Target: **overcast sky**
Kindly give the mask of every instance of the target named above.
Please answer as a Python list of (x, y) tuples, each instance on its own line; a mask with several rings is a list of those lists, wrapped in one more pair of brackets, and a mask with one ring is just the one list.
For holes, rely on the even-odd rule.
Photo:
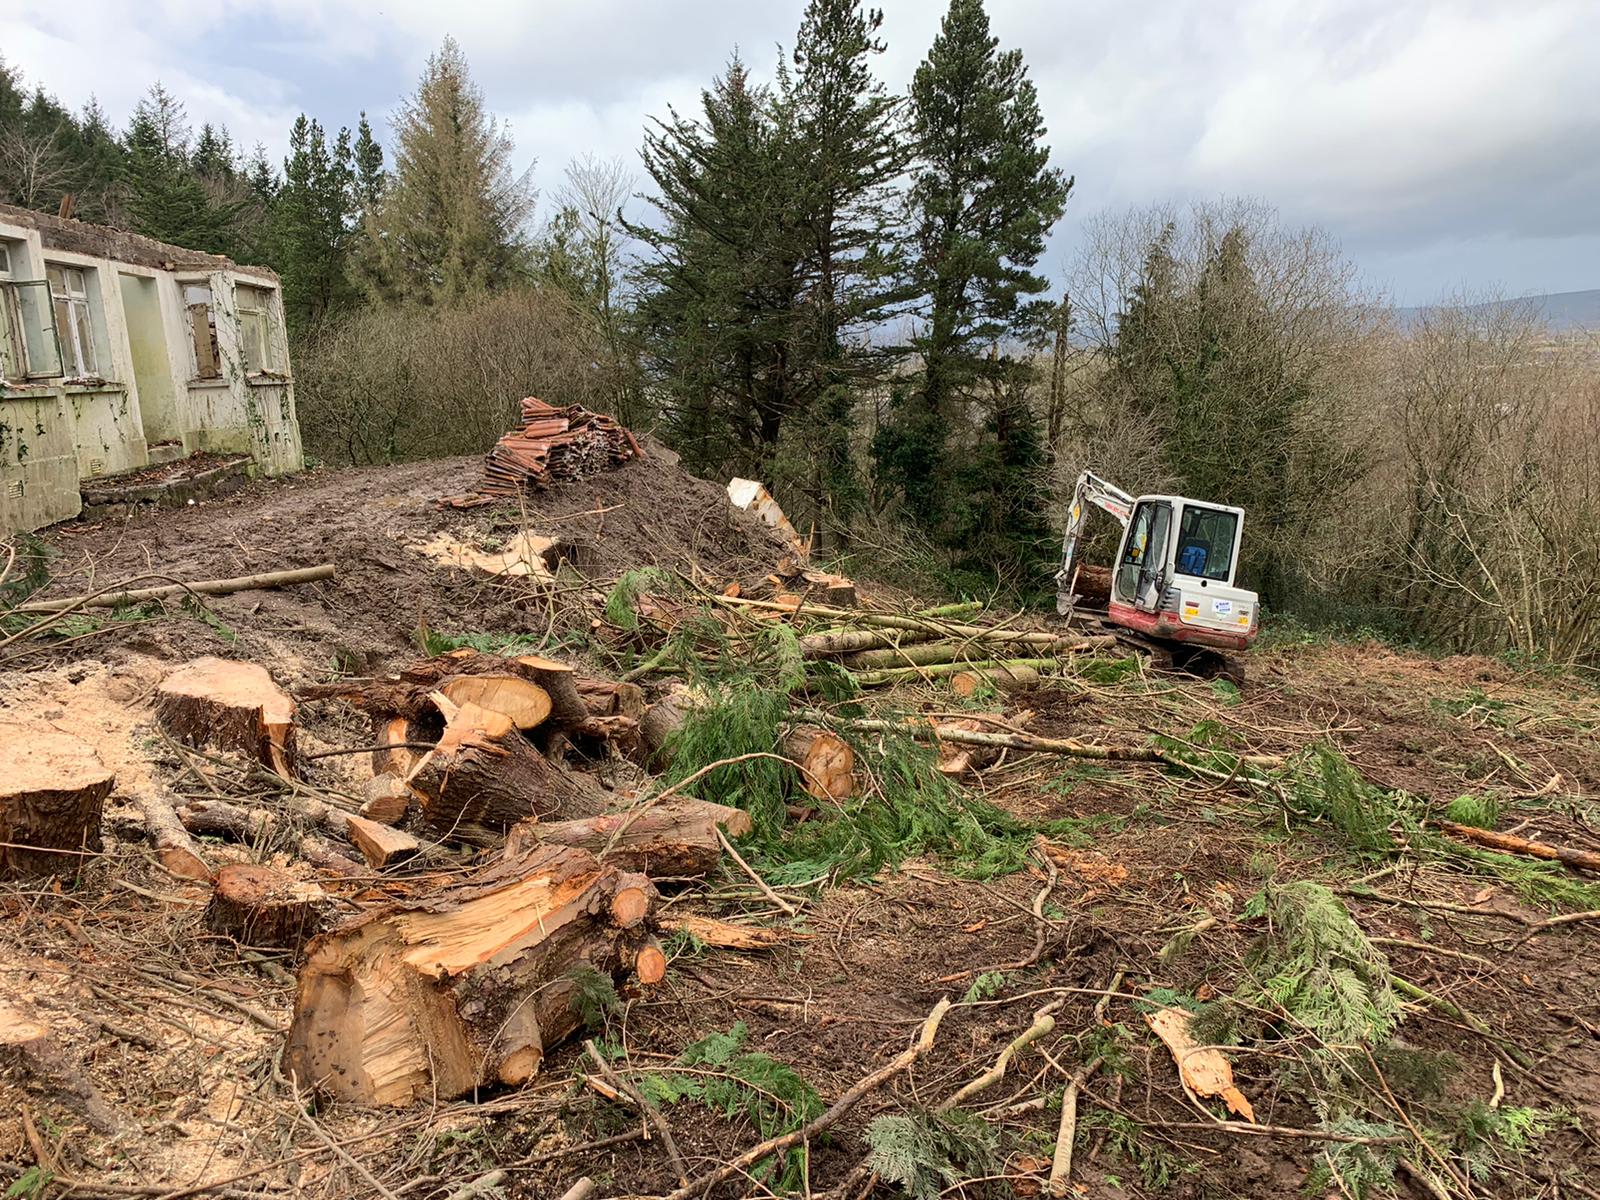
[[(1260, 195), (1290, 219), (1331, 229), (1371, 282), (1402, 304), (1425, 303), (1458, 286), (1523, 293), (1600, 288), (1600, 0), (989, 0), (994, 29), (1005, 47), (1021, 47), (1040, 90), (1054, 161), (1078, 181), (1044, 266), (1058, 276), (1082, 217), (1105, 208), (1226, 195)], [(119, 124), (151, 81), (160, 79), (186, 103), (192, 122), (224, 122), (239, 141), (282, 155), (290, 122), (302, 110), (335, 128), (367, 109), (379, 129), (446, 33), (461, 42), (492, 110), (510, 121), (522, 163), (537, 160), (535, 181), (550, 191), (573, 155), (625, 156), (633, 165), (646, 116), (690, 107), (735, 46), (762, 73), (792, 38), (804, 0), (71, 0), (0, 0), (0, 55), (74, 108), (94, 94)], [(892, 87), (903, 88), (931, 40), (944, 5), (933, 0), (881, 0), (889, 49), (879, 68)]]

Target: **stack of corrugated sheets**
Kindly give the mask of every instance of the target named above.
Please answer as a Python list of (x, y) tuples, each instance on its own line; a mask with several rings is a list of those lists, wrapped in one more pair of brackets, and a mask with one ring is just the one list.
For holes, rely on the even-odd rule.
[(516, 495), (523, 491), (544, 489), (552, 482), (570, 481), (615, 468), (644, 453), (631, 433), (612, 418), (575, 405), (557, 407), (532, 397), (522, 400), (519, 428), (504, 435), (486, 456), (484, 493), (492, 495)]

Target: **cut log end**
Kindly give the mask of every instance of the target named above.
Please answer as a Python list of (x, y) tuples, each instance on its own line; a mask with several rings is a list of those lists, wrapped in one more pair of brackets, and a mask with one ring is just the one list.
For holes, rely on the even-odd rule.
[(611, 913), (613, 922), (620, 928), (632, 928), (643, 922), (650, 910), (651, 900), (651, 892), (645, 887), (637, 886), (621, 887), (615, 894), (611, 903)]
[(218, 871), (212, 897), (204, 916), (207, 927), (247, 945), (298, 950), (317, 930), (326, 908), (327, 896), (318, 885), (296, 880), (280, 871), (256, 864), (229, 864)]
[(635, 975), (641, 983), (650, 986), (658, 984), (665, 978), (667, 963), (664, 950), (652, 940), (640, 948), (635, 961)]
[(552, 701), (548, 692), (537, 684), (515, 675), (474, 674), (456, 676), (442, 681), (437, 690), (458, 706), (473, 705), (506, 716), (518, 730), (528, 730), (540, 726), (552, 713)]

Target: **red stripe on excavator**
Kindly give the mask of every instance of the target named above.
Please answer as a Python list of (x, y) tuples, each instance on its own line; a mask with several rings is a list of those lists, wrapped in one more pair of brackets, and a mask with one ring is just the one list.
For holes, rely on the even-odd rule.
[(1112, 602), (1108, 609), (1108, 618), (1112, 623), (1162, 640), (1240, 650), (1247, 649), (1254, 640), (1253, 634), (1234, 634), (1222, 631), (1184, 625), (1165, 614), (1145, 612), (1127, 604)]

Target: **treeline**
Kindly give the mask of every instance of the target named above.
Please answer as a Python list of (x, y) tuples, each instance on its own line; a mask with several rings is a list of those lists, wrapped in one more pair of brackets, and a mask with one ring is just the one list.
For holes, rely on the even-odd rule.
[(459, 48), (448, 39), (392, 119), (385, 149), (364, 116), (335, 132), (302, 115), (280, 165), (206, 125), (192, 137), (181, 105), (157, 85), (118, 134), (94, 105), (74, 115), (0, 68), (0, 184), (9, 200), (51, 210), (70, 191), (79, 215), (275, 267), (282, 274), (306, 445), (319, 459), (353, 463), (482, 451), (511, 422), (523, 394), (606, 409), (665, 438), (698, 473), (762, 477), (828, 549), (923, 585), (1048, 597), (1066, 488), (1086, 465), (1137, 493), (1174, 492), (1246, 507), (1244, 578), (1279, 613), (1376, 625), (1397, 636), (1574, 661), (1600, 660), (1600, 391), (1594, 346), (1555, 342), (1519, 306), (1440, 310), (1403, 329), (1324, 233), (1286, 227), (1256, 201), (1110, 214), (1087, 220), (1061, 296), (1052, 298), (1039, 260), (1073, 185), (1050, 161), (1044, 117), (1020, 52), (999, 46), (981, 0), (954, 0), (903, 95), (878, 78), (882, 17), (854, 0), (808, 0), (794, 39), (763, 81), (736, 53), (690, 111), (661, 113), (647, 122), (638, 177), (624, 163), (586, 158), (568, 165), (538, 205), (530, 174), (513, 169), (510, 133), (490, 115)]

